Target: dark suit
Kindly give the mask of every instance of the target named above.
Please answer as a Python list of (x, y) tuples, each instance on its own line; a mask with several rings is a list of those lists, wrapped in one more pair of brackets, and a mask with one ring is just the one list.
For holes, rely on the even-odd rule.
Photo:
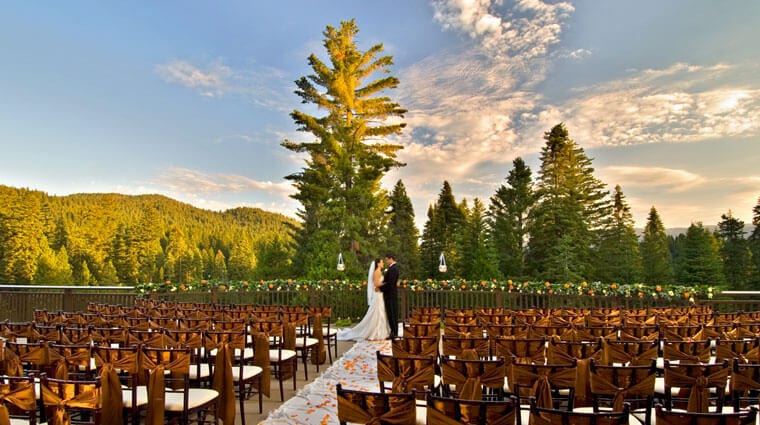
[(399, 268), (398, 263), (395, 263), (387, 269), (383, 279), (384, 284), (379, 288), (384, 295), (384, 302), (390, 328), (390, 333), (391, 337), (397, 337), (398, 327), (398, 293), (397, 284), (399, 277)]

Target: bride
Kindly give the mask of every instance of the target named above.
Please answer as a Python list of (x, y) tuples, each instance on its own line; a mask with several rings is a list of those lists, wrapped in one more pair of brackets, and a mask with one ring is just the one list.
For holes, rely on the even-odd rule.
[(384, 264), (382, 259), (376, 259), (370, 265), (367, 282), (368, 310), (362, 320), (355, 327), (339, 331), (337, 335), (337, 340), (384, 340), (391, 334), (384, 303), (383, 294), (379, 289), (382, 284), (383, 278), (382, 269)]

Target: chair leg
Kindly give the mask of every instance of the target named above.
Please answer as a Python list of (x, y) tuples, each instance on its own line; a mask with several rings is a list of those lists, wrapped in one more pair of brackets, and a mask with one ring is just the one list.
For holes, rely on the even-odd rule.
[(302, 357), (304, 368), (305, 381), (309, 381), (308, 374), (308, 370), (307, 359), (308, 349), (304, 347)]
[(331, 338), (329, 336), (324, 340), (326, 340), (327, 348), (327, 352), (330, 364), (334, 363), (333, 362), (332, 351), (331, 345), (332, 346), (331, 342)]

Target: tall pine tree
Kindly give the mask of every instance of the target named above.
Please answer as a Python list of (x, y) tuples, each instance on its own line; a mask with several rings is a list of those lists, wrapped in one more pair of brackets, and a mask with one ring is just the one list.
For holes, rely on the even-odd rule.
[(634, 221), (621, 187), (616, 185), (613, 195), (613, 212), (608, 226), (603, 230), (598, 250), (596, 270), (596, 279), (607, 283), (633, 283), (640, 282), (642, 274), (642, 266), (638, 240), (634, 227)]
[(493, 243), (499, 270), (503, 276), (520, 279), (525, 275), (525, 249), (526, 225), (528, 214), (535, 201), (532, 185), (531, 170), (519, 156), (513, 162), (513, 167), (507, 178), (508, 186), (503, 185), (496, 189), (496, 193), (491, 197), (488, 215), (488, 221), (491, 239)]
[(682, 285), (721, 285), (725, 282), (720, 257), (717, 251), (715, 240), (711, 232), (704, 228), (702, 223), (692, 223), (688, 229), (677, 259), (676, 268), (676, 281)]
[(752, 285), (755, 290), (760, 289), (760, 198), (759, 196), (757, 203), (753, 208), (753, 214), (752, 223), (754, 226), (753, 230), (748, 238), (748, 243), (752, 254), (752, 258), (754, 265), (754, 271), (752, 279)]
[(380, 186), (380, 180), (390, 169), (404, 165), (396, 160), (396, 153), (402, 146), (385, 142), (385, 137), (400, 134), (405, 124), (398, 121), (406, 111), (385, 94), (397, 87), (400, 81), (394, 76), (385, 76), (366, 82), (377, 73), (388, 73), (393, 61), (391, 56), (381, 56), (384, 46), (377, 44), (364, 51), (358, 50), (355, 39), (359, 30), (355, 21), (343, 21), (338, 29), (328, 25), (323, 34), (329, 62), (325, 63), (313, 54), (307, 59), (314, 73), (296, 81), (296, 93), (305, 104), (311, 104), (326, 114), (322, 116), (313, 116), (295, 109), (291, 115), (299, 130), (313, 134), (317, 141), (300, 143), (285, 141), (282, 146), (292, 151), (307, 154), (306, 166), (302, 171), (285, 177), (294, 183), (297, 193), (292, 197), (302, 203), (298, 213), (303, 225), (294, 229), (297, 248), (294, 264), (297, 273), (305, 277), (326, 278), (325, 271), (334, 268), (338, 252), (342, 252), (346, 263), (346, 273), (354, 278), (362, 276), (371, 255), (361, 249), (378, 246), (386, 229), (388, 217), (385, 212), (389, 205), (388, 197)]
[[(418, 243), (419, 237), (419, 232), (415, 223), (415, 217), (412, 204), (402, 181), (399, 179), (390, 195), (391, 213), (388, 235), (390, 235), (386, 243), (387, 249), (397, 255), (397, 260), (403, 265), (404, 273), (407, 277), (420, 277), (420, 255)], [(379, 256), (383, 252), (378, 252)]]
[(718, 234), (722, 241), (720, 252), (723, 264), (723, 271), (727, 284), (734, 289), (749, 289), (755, 272), (752, 254), (748, 242), (744, 237), (744, 222), (734, 217), (729, 209), (728, 213), (721, 216), (721, 222), (718, 223)]
[(467, 215), (462, 233), (461, 256), (461, 262), (462, 276), (472, 280), (484, 280), (501, 277), (498, 268), (498, 263), (496, 260), (496, 253), (486, 225), (485, 216), (485, 208), (479, 199), (475, 198), (473, 202), (473, 207), (466, 211)]
[(545, 134), (546, 145), (542, 149), (540, 158), (542, 163), (537, 181), (537, 203), (531, 211), (529, 231), (530, 235), (527, 265), (536, 277), (555, 281), (579, 281), (593, 275), (592, 247), (598, 244), (598, 233), (609, 213), (609, 205), (604, 184), (593, 176), (594, 169), (584, 150), (571, 140), (564, 124), (558, 124)]
[(672, 284), (674, 281), (674, 273), (672, 256), (668, 243), (668, 238), (663, 224), (655, 207), (653, 205), (650, 210), (640, 246), (640, 251), (642, 258), (643, 282), (653, 285), (658, 284)]
[[(441, 191), (435, 205), (430, 207), (428, 214), (428, 221), (424, 228), (421, 246), (421, 257), (423, 261), (422, 270), (428, 277), (437, 278), (449, 278), (453, 276), (461, 276), (460, 263), (461, 253), (458, 247), (458, 242), (461, 238), (465, 220), (465, 215), (461, 207), (455, 200), (452, 189), (448, 181), (444, 181)], [(438, 259), (442, 252), (449, 268), (445, 273), (440, 273)]]

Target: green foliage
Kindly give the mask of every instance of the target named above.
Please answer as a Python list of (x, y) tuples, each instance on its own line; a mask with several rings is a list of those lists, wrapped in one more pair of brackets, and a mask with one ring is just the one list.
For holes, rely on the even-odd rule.
[(754, 225), (754, 229), (748, 238), (748, 244), (751, 252), (754, 265), (754, 271), (751, 284), (754, 290), (760, 289), (760, 199), (759, 197), (757, 203), (753, 208), (753, 213), (752, 224)]
[[(395, 254), (402, 265), (403, 263), (404, 274), (411, 276), (421, 276), (420, 269), (420, 252), (418, 244), (419, 236), (419, 232), (415, 223), (415, 217), (411, 201), (408, 196), (403, 182), (398, 180), (390, 196), (391, 216), (388, 228), (386, 246), (385, 251), (389, 251)], [(376, 258), (386, 252), (382, 251), (377, 253)]]
[[(421, 246), (422, 270), (425, 275), (434, 278), (440, 278), (450, 276), (461, 276), (461, 253), (457, 242), (461, 239), (465, 221), (465, 213), (460, 205), (456, 203), (451, 186), (448, 181), (444, 181), (439, 197), (435, 204), (428, 209), (428, 220), (423, 231)], [(438, 268), (438, 259), (441, 253), (444, 254), (448, 268), (446, 272), (440, 272)]]
[(500, 186), (490, 200), (488, 219), (490, 234), (494, 247), (499, 270), (503, 276), (520, 277), (525, 276), (525, 249), (524, 242), (527, 234), (526, 223), (529, 212), (535, 202), (535, 197), (532, 187), (531, 170), (519, 156), (513, 162), (513, 167), (507, 178), (508, 186)]
[(678, 248), (679, 253), (676, 264), (676, 281), (682, 284), (715, 286), (724, 284), (725, 280), (722, 271), (722, 266), (713, 235), (699, 223), (693, 223), (688, 229), (683, 241)]
[(609, 213), (609, 205), (605, 200), (607, 193), (604, 189), (604, 184), (593, 176), (594, 169), (591, 165), (591, 160), (577, 144), (569, 138), (569, 133), (563, 124), (558, 124), (545, 134), (546, 145), (542, 148), (541, 157), (542, 162), (536, 189), (537, 203), (530, 213), (529, 228), (530, 237), (527, 264), (533, 275), (548, 279), (573, 280), (593, 275), (592, 249), (598, 242), (598, 233)]
[(603, 282), (630, 283), (641, 282), (642, 272), (641, 254), (639, 250), (638, 239), (634, 229), (634, 222), (621, 187), (617, 184), (613, 196), (613, 212), (609, 224), (602, 230), (596, 265), (596, 279)]
[(462, 275), (466, 276), (470, 279), (491, 279), (501, 277), (498, 268), (498, 262), (496, 258), (496, 253), (485, 222), (485, 208), (479, 199), (475, 198), (471, 209), (467, 213), (463, 230), (461, 245), (461, 261)]
[[(41, 192), (0, 186), (0, 283), (65, 284), (131, 284), (169, 280), (179, 282), (200, 279), (207, 270), (213, 270), (215, 260), (222, 277), (224, 272), (221, 259), (229, 258), (227, 254), (245, 239), (250, 245), (261, 246), (277, 237), (282, 245), (290, 245), (288, 225), (296, 227), (295, 222), (281, 215), (250, 208), (238, 208), (219, 213), (200, 209), (157, 195), (132, 196), (112, 194), (80, 194), (61, 197), (49, 196)], [(248, 260), (255, 261), (256, 252), (248, 250)], [(216, 253), (222, 253), (222, 257), (216, 258)], [(256, 273), (249, 267), (249, 274)], [(283, 270), (283, 275), (291, 274)], [(204, 255), (210, 251), (212, 256)]]
[(721, 216), (722, 221), (718, 223), (718, 236), (722, 242), (720, 250), (720, 254), (723, 264), (723, 270), (727, 283), (731, 288), (738, 289), (750, 289), (753, 276), (756, 272), (754, 263), (752, 261), (752, 253), (748, 242), (744, 237), (744, 222), (735, 218), (729, 209), (729, 212)]
[(396, 77), (386, 76), (364, 83), (377, 73), (388, 73), (393, 62), (391, 56), (381, 56), (383, 44), (374, 45), (364, 52), (358, 50), (354, 40), (359, 28), (352, 20), (342, 22), (339, 28), (327, 27), (323, 34), (330, 63), (323, 63), (314, 53), (307, 58), (314, 74), (296, 80), (296, 93), (305, 104), (311, 104), (326, 115), (314, 116), (294, 109), (291, 115), (299, 130), (310, 133), (317, 138), (314, 142), (298, 143), (286, 140), (282, 146), (294, 152), (307, 154), (306, 165), (300, 172), (286, 176), (298, 191), (292, 197), (302, 204), (298, 214), (303, 226), (295, 230), (295, 245), (294, 268), (300, 276), (314, 276), (335, 267), (337, 254), (342, 251), (346, 264), (345, 275), (357, 277), (364, 273), (364, 265), (382, 243), (389, 217), (385, 213), (389, 206), (389, 199), (380, 186), (380, 180), (391, 169), (403, 165), (394, 158), (401, 146), (385, 142), (384, 138), (401, 132), (405, 124), (388, 120), (402, 117), (406, 111), (383, 94), (388, 90), (396, 88), (400, 82)]
[(668, 238), (665, 232), (664, 226), (655, 207), (651, 207), (640, 245), (640, 250), (642, 258), (643, 280), (651, 284), (672, 284), (674, 281), (674, 272), (671, 252), (668, 245)]

